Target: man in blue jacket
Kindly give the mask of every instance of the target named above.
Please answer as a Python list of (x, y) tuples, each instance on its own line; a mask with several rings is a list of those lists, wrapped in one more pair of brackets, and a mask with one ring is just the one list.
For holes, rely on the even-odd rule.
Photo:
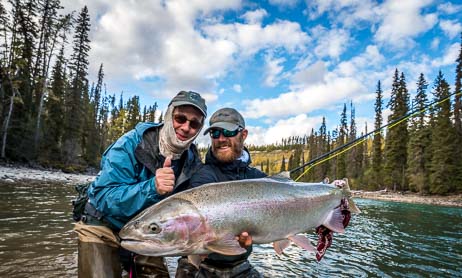
[[(244, 142), (248, 135), (248, 131), (245, 127), (245, 122), (241, 114), (233, 108), (224, 108), (215, 112), (210, 119), (210, 126), (205, 130), (204, 134), (209, 133), (211, 138), (211, 146), (206, 155), (205, 163), (191, 179), (190, 183), (191, 187), (195, 187), (210, 183), (246, 179), (262, 178), (267, 175), (261, 171), (249, 166), (251, 162), (249, 151), (244, 146)], [(211, 277), (228, 277), (232, 278), (237, 277), (261, 277), (257, 270), (252, 267), (247, 259), (252, 251), (251, 238), (247, 233), (242, 233), (239, 237), (240, 244), (247, 249), (247, 253), (241, 255), (231, 256), (226, 256), (216, 253), (209, 254), (201, 263), (198, 270), (193, 267), (186, 258), (180, 258), (176, 278), (183, 277), (208, 278)]]
[[(79, 236), (78, 249), (79, 253), (78, 262), (78, 271), (79, 277), (121, 277), (122, 273), (121, 262), (125, 265), (130, 277), (140, 277), (150, 273), (156, 277), (168, 277), (168, 271), (162, 258), (134, 255), (125, 250), (128, 256), (121, 255), (120, 241), (117, 234), (124, 224), (141, 211), (168, 196), (187, 188), (191, 177), (201, 163), (197, 150), (193, 142), (202, 128), (206, 115), (206, 106), (205, 101), (198, 93), (181, 91), (171, 101), (164, 115), (164, 124), (148, 123), (140, 123), (132, 130), (122, 136), (104, 152), (101, 162), (101, 171), (88, 189), (89, 199), (85, 206), (85, 210), (80, 222), (76, 223), (75, 229)], [(127, 258), (125, 263), (122, 258)]]

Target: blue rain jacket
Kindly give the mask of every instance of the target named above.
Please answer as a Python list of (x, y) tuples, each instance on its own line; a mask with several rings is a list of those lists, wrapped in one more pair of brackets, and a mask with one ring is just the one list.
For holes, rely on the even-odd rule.
[[(158, 137), (161, 124), (149, 123), (139, 123), (135, 128), (122, 136), (104, 152), (101, 161), (101, 170), (95, 180), (90, 186), (88, 191), (90, 203), (102, 214), (103, 218), (119, 229), (134, 216), (146, 208), (165, 198), (168, 194), (162, 196), (157, 193), (155, 187), (155, 170), (162, 167), (165, 159), (160, 153), (158, 147)], [(179, 160), (171, 161), (174, 167), (176, 179), (173, 194), (189, 187), (189, 179), (201, 163), (196, 147), (193, 143), (188, 151), (184, 152)]]

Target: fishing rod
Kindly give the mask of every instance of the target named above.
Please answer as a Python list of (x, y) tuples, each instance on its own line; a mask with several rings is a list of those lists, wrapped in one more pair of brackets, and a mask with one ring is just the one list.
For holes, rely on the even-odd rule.
[[(304, 164), (293, 169), (289, 171), (291, 174), (305, 167), (310, 166), (294, 180), (297, 181), (312, 168), (322, 163), (342, 154), (356, 146), (364, 142), (370, 135), (374, 135), (378, 134), (381, 130), (387, 127), (392, 128), (408, 119), (424, 112), (428, 109), (436, 105), (438, 105), (450, 99), (452, 96), (461, 95), (462, 93), (454, 93), (441, 100), (435, 101), (432, 103), (419, 110), (415, 109), (399, 118), (392, 121), (352, 141), (338, 147), (324, 154), (309, 161)], [(343, 150), (339, 152), (339, 150)]]

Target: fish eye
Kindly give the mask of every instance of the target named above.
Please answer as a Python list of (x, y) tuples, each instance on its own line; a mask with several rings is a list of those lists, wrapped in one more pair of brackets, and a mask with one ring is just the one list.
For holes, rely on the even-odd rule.
[(148, 227), (150, 232), (155, 233), (153, 234), (157, 234), (160, 233), (161, 229), (159, 225), (155, 223), (151, 223)]

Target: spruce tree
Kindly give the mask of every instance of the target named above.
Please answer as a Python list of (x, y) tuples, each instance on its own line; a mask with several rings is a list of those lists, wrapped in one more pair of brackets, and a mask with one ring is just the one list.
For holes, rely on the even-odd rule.
[(407, 120), (403, 120), (409, 109), (409, 95), (406, 86), (404, 75), (403, 72), (400, 77), (398, 70), (396, 68), (393, 80), (391, 96), (388, 105), (391, 111), (391, 113), (388, 118), (388, 123), (395, 123), (389, 126), (387, 132), (385, 148), (385, 181), (388, 185), (392, 186), (393, 190), (407, 190), (407, 183), (405, 174), (407, 161), (407, 143), (408, 141)]
[(372, 181), (373, 189), (377, 190), (383, 185), (382, 168), (383, 154), (382, 150), (383, 140), (383, 133), (380, 129), (382, 125), (383, 121), (382, 113), (383, 99), (383, 94), (380, 80), (377, 84), (376, 94), (376, 98), (374, 106), (375, 108), (375, 116), (374, 129), (378, 131), (374, 133), (373, 138), (373, 143), (372, 166)]
[[(454, 94), (455, 94), (454, 107), (454, 122), (456, 133), (456, 148), (454, 154), (455, 157), (462, 157), (462, 31), (461, 33), (461, 41), (459, 53), (457, 60), (456, 71), (456, 76)], [(455, 178), (457, 180), (458, 188), (457, 187), (458, 192), (462, 192), (462, 159), (458, 159), (456, 162), (457, 172)]]
[(64, 156), (66, 165), (84, 163), (78, 159), (83, 153), (82, 139), (84, 112), (86, 108), (83, 103), (83, 96), (87, 93), (88, 83), (87, 77), (88, 63), (88, 53), (90, 49), (89, 30), (90, 32), (90, 19), (86, 5), (81, 11), (77, 20), (73, 42), (73, 50), (70, 61), (69, 67), (71, 71), (71, 86), (68, 94), (66, 98), (66, 119), (64, 127), (65, 132), (64, 139)]
[[(414, 192), (427, 193), (429, 192), (428, 159), (428, 155), (430, 144), (430, 130), (427, 125), (425, 113), (420, 113), (411, 119), (409, 129), (408, 158), (407, 174), (409, 181), (409, 189)], [(413, 107), (412, 111), (424, 111), (424, 110), (428, 104), (426, 93), (426, 89), (428, 85), (422, 73), (421, 72), (417, 84), (417, 92), (413, 102)]]
[(454, 150), (456, 147), (456, 137), (455, 130), (451, 121), (451, 103), (449, 98), (450, 92), (450, 88), (441, 71), (440, 71), (435, 81), (434, 94), (435, 100), (440, 102), (435, 106), (434, 115), (434, 125), (431, 130), (432, 134), (432, 146), (431, 148), (432, 152), (430, 168), (430, 193), (437, 194), (448, 194), (456, 191), (457, 185), (457, 179), (453, 178), (457, 175), (456, 160), (461, 158), (454, 156)]
[(64, 45), (61, 49), (54, 66), (52, 70), (51, 85), (50, 83), (49, 94), (46, 101), (45, 106), (47, 113), (44, 123), (44, 140), (41, 141), (41, 148), (39, 160), (44, 164), (46, 164), (57, 167), (61, 167), (62, 159), (61, 155), (62, 151), (61, 149), (63, 132), (62, 126), (64, 125), (64, 97), (65, 93), (68, 89), (68, 83), (66, 73), (64, 51)]
[[(347, 115), (347, 111), (346, 104), (344, 104), (343, 110), (341, 114), (340, 125), (340, 130), (337, 142), (337, 147), (343, 146), (343, 145), (347, 143), (348, 134)], [(345, 153), (343, 153), (337, 156), (337, 169), (336, 176), (339, 178), (346, 178), (347, 176), (346, 161), (346, 157)]]

